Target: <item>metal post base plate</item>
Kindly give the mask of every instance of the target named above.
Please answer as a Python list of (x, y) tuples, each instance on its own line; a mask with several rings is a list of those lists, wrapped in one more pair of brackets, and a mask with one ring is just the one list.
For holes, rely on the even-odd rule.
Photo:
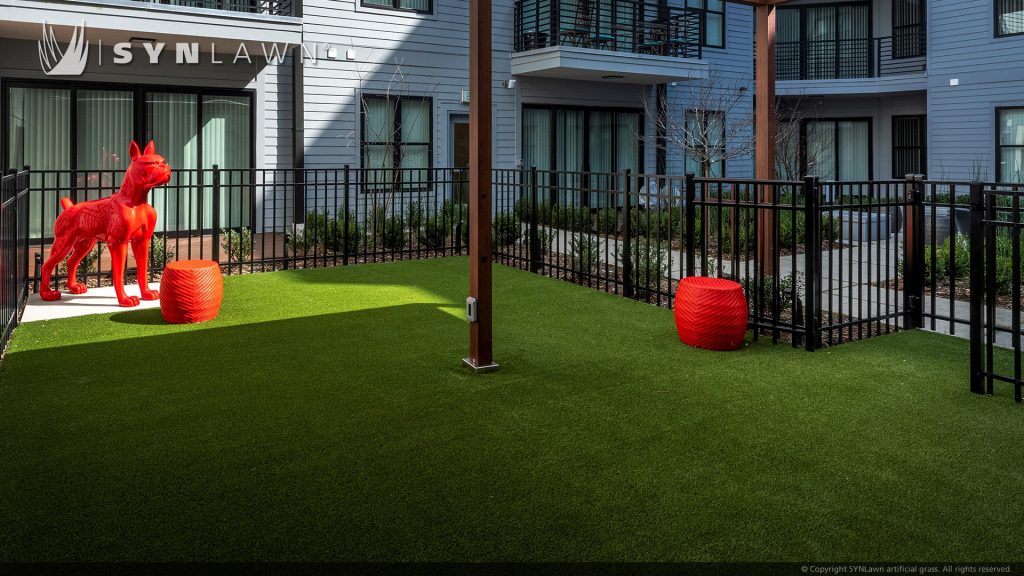
[(477, 366), (471, 358), (464, 358), (463, 361), (464, 365), (471, 369), (476, 374), (490, 373), (498, 371), (500, 367), (497, 363), (493, 363), (482, 366)]

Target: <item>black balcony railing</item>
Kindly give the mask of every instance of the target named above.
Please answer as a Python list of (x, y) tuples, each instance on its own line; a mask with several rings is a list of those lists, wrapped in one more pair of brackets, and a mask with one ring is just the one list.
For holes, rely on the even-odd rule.
[(700, 9), (661, 6), (639, 1), (619, 1), (608, 3), (597, 0), (517, 0), (515, 7), (515, 51), (520, 52), (554, 46), (571, 46), (623, 52), (690, 58), (701, 58), (704, 12)]
[(264, 14), (276, 16), (293, 16), (293, 0), (135, 0), (140, 2), (189, 7), (259, 14)]
[(918, 26), (912, 30), (902, 29), (894, 37), (786, 42), (779, 42), (776, 47), (776, 80), (815, 80), (872, 78), (921, 72), (926, 69), (926, 56), (925, 35)]

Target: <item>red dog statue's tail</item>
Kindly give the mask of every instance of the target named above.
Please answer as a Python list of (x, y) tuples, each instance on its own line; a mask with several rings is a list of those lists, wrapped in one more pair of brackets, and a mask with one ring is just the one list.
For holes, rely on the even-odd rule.
[(66, 210), (73, 206), (74, 204), (70, 198), (61, 198), (60, 201), (60, 205), (62, 209), (62, 210)]

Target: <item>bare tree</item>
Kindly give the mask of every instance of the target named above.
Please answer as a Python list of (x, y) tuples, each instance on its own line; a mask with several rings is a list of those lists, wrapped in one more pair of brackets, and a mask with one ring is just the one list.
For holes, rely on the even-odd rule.
[[(707, 78), (681, 83), (684, 88), (680, 96), (661, 103), (662, 109), (658, 110), (658, 102), (650, 102), (645, 92), (643, 100), (646, 115), (653, 119), (657, 133), (664, 133), (667, 147), (684, 151), (700, 168), (700, 175), (710, 175), (713, 167), (717, 163), (751, 156), (754, 151), (754, 116), (751, 106), (752, 95), (746, 83), (726, 78), (719, 72), (712, 70)], [(651, 144), (657, 139), (651, 135), (638, 135)]]
[(820, 170), (826, 167), (828, 162), (834, 163), (834, 133), (822, 131), (815, 132), (812, 137), (805, 133), (805, 127), (812, 123), (819, 117), (817, 111), (804, 104), (803, 100), (799, 99), (785, 106), (780, 102), (777, 108), (778, 123), (776, 145), (776, 170), (778, 179), (794, 181), (803, 179), (807, 175), (821, 175)]
[[(368, 189), (374, 196), (374, 220), (392, 214), (396, 207), (396, 196), (407, 183), (405, 179), (426, 180), (430, 165), (412, 168), (401, 165), (401, 150), (396, 148), (406, 131), (416, 126), (424, 127), (429, 132), (431, 124), (432, 103), (439, 81), (434, 79), (422, 90), (414, 91), (404, 66), (404, 60), (396, 59), (393, 64), (384, 65), (374, 64), (374, 69), (368, 72), (362, 65), (357, 65), (354, 73), (361, 91), (383, 97), (388, 107), (387, 117), (392, 120), (389, 126), (383, 127), (371, 134), (373, 141), (382, 143), (375, 146), (384, 146), (383, 153), (372, 157), (362, 136), (366, 131), (365, 124), (370, 116), (370, 102), (363, 93), (359, 95), (360, 118), (348, 135), (349, 146), (358, 145), (361, 153), (364, 182), (369, 185)], [(391, 69), (384, 79), (374, 80), (387, 68)], [(408, 106), (413, 102), (425, 104), (421, 106)], [(380, 90), (374, 90), (371, 86), (380, 86)], [(425, 157), (430, 158), (429, 149)]]

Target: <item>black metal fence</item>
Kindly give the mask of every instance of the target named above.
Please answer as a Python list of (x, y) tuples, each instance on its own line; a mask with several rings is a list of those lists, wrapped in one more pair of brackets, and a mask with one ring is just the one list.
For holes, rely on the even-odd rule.
[[(971, 233), (969, 237), (971, 372), (971, 390), (977, 393), (994, 394), (995, 381), (1013, 385), (1015, 400), (1022, 403), (1022, 384), (1021, 304), (1022, 292), (1021, 276), (1024, 271), (1024, 262), (1021, 258), (1022, 244), (1021, 232), (1024, 222), (1021, 206), (1024, 187), (1017, 185), (993, 185), (973, 184), (970, 193)], [(1010, 347), (1010, 355), (996, 353), (999, 347)]]
[[(219, 262), (226, 273), (233, 274), (444, 256), (462, 253), (468, 237), (465, 171), (456, 169), (378, 170), (349, 168), (325, 169), (213, 169), (205, 170), (176, 170), (169, 185), (151, 192), (150, 201), (160, 216), (150, 249), (150, 274), (155, 280), (168, 262), (186, 259), (207, 259)], [(119, 190), (121, 173), (110, 171), (33, 171), (31, 175), (31, 238), (28, 250), (35, 264), (31, 278), (37, 288), (41, 263), (49, 256), (53, 220), (59, 212), (59, 200), (64, 196), (78, 202), (108, 197)], [(111, 266), (101, 243), (80, 267), (78, 277), (93, 286), (110, 280)], [(59, 283), (66, 277), (66, 270), (58, 268), (53, 278)]]
[(14, 329), (18, 322), (28, 294), (28, 209), (29, 184), (27, 171), (11, 171), (0, 177), (0, 354), (4, 350)]
[(899, 330), (920, 304), (905, 300), (891, 284), (900, 280), (905, 249), (903, 220), (908, 211), (907, 182), (823, 183), (813, 179), (797, 182), (712, 179), (635, 174), (604, 174), (537, 171), (507, 171), (496, 178), (495, 256), (498, 262), (663, 306), (672, 306), (678, 281), (688, 276), (716, 276), (741, 282), (747, 293), (754, 336), (786, 337), (795, 345), (812, 349)]
[(690, 58), (702, 58), (704, 11), (700, 9), (674, 6), (662, 6), (657, 3), (632, 0), (609, 3), (596, 0), (578, 0), (571, 2), (560, 0), (516, 0), (514, 12), (514, 51), (519, 52), (555, 46), (571, 46), (623, 52)]
[[(764, 181), (639, 174), (500, 169), (493, 172), (494, 221), (492, 235), (496, 262), (670, 308), (680, 279), (696, 275), (730, 278), (745, 286), (753, 334), (812, 350), (909, 328), (924, 328), (972, 339), (972, 375), (987, 392), (1000, 380), (1021, 387), (1021, 186), (930, 181), (914, 175), (904, 180), (866, 182)], [(468, 240), (468, 186), (463, 169), (370, 170), (365, 169), (179, 170), (166, 187), (153, 191), (150, 200), (161, 216), (149, 257), (154, 281), (167, 263), (179, 259), (213, 259), (229, 274), (447, 256), (465, 253)], [(3, 243), (5, 335), (19, 301), (12, 288), (26, 278), (38, 282), (39, 265), (49, 254), (51, 228), (62, 196), (79, 202), (108, 196), (118, 191), (120, 172), (31, 171), (4, 177)], [(110, 259), (99, 249), (83, 262), (78, 275), (93, 285), (109, 281)], [(56, 283), (67, 275), (58, 269)]]
[(776, 46), (776, 72), (778, 80), (815, 80), (871, 78), (923, 72), (926, 68), (925, 32), (921, 29), (901, 31), (901, 35), (896, 37), (779, 42)]

